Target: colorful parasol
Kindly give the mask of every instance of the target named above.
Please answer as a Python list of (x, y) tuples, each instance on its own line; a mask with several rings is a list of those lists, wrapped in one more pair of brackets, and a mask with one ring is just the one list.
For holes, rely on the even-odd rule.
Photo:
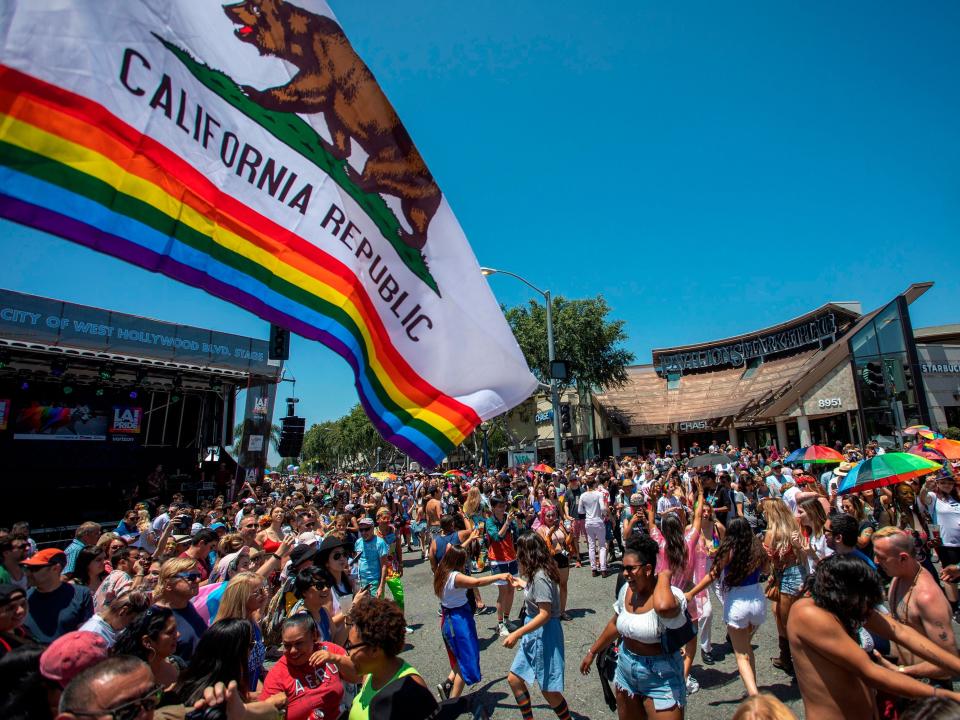
[(454, 469), (444, 472), (443, 477), (456, 477), (460, 478), (467, 477), (466, 473), (459, 470)]
[(555, 470), (551, 467), (543, 463), (539, 463), (532, 468), (533, 472), (541, 473), (545, 473), (552, 474)]
[(388, 480), (392, 481), (398, 479), (396, 474), (384, 471), (380, 471), (369, 474), (371, 478), (379, 480)]
[(833, 449), (822, 445), (813, 445), (796, 450), (789, 454), (784, 460), (785, 463), (819, 463), (824, 464), (833, 463), (837, 464), (845, 461), (846, 458), (840, 453)]
[(933, 461), (943, 462), (943, 456), (928, 445), (921, 442), (913, 445), (907, 452), (911, 454), (926, 458)]
[(939, 438), (933, 440), (926, 445), (950, 460), (960, 460), (960, 441), (952, 440), (944, 438)]
[(858, 463), (843, 479), (838, 488), (838, 494), (862, 491), (900, 483), (905, 481), (941, 470), (942, 464), (914, 454), (898, 452), (888, 452)]
[(908, 427), (903, 430), (903, 433), (907, 435), (916, 435), (929, 440), (942, 438), (944, 436), (926, 425), (914, 425)]

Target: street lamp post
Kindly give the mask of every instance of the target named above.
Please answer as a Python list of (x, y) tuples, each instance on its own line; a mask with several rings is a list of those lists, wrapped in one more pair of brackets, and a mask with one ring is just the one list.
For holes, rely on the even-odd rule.
[(550, 366), (551, 374), (549, 381), (553, 419), (554, 459), (554, 465), (559, 464), (561, 448), (561, 440), (559, 410), (559, 398), (556, 381), (552, 376), (552, 365), (555, 359), (555, 347), (552, 314), (552, 298), (549, 290), (542, 290), (521, 276), (512, 272), (493, 268), (481, 267), (481, 273), (485, 276), (496, 274), (502, 274), (510, 276), (522, 282), (539, 294), (544, 297), (546, 308), (547, 340), (548, 346), (548, 362)]

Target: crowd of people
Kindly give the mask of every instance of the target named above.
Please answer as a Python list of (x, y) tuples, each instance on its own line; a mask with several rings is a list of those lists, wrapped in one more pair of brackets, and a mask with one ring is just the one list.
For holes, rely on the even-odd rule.
[[(717, 446), (709, 458), (697, 448), (633, 457), (598, 459), (556, 470), (467, 468), (441, 473), (331, 473), (308, 477), (269, 476), (235, 494), (186, 503), (181, 494), (138, 501), (112, 529), (84, 521), (69, 544), (38, 547), (24, 522), (0, 531), (0, 718), (32, 720), (86, 718), (366, 719), (455, 717), (478, 709), (470, 694), (482, 679), (477, 615), (490, 610), (480, 589), (494, 585), (497, 641), (515, 653), (506, 678), (521, 718), (533, 719), (533, 685), (560, 720), (578, 716), (566, 699), (564, 623), (594, 621), (567, 613), (570, 575), (617, 578), (615, 589), (578, 670), (596, 681), (620, 718), (683, 719), (689, 695), (698, 692), (697, 667), (715, 664), (712, 616), (722, 617), (745, 696), (735, 718), (791, 718), (790, 710), (757, 684), (755, 632), (772, 615), (779, 643), (770, 662), (798, 686), (807, 719), (960, 717), (960, 699), (951, 682), (960, 670), (952, 623), (959, 617), (960, 501), (953, 466), (900, 484), (840, 494), (837, 489), (857, 461), (884, 451), (876, 446), (838, 448), (848, 460), (828, 465), (783, 464), (780, 450)], [(446, 677), (426, 679), (401, 656), (413, 632), (403, 611), (410, 592), (433, 594), (451, 669)], [(404, 588), (404, 569), (411, 559), (432, 569), (433, 587)]]

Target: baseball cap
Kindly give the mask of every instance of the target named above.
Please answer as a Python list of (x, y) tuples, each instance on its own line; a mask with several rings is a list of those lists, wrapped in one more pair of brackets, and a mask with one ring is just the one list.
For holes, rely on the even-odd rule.
[(644, 496), (640, 493), (633, 493), (630, 497), (630, 506), (642, 506), (644, 502)]
[(315, 545), (318, 543), (318, 539), (315, 533), (311, 531), (305, 531), (298, 536), (296, 541), (298, 545)]
[(40, 656), (40, 672), (43, 677), (64, 687), (77, 675), (84, 670), (105, 660), (110, 655), (106, 640), (99, 634), (87, 631), (71, 631), (56, 639)]
[(216, 531), (222, 529), (226, 530), (227, 529), (225, 524), (221, 522), (215, 522), (209, 526), (209, 529)]
[(778, 461), (776, 461), (770, 464), (771, 469), (776, 469), (774, 468), (782, 467), (782, 464)]
[(358, 526), (369, 526), (371, 527), (376, 523), (370, 518), (365, 516), (358, 520)]
[(256, 503), (255, 499), (248, 497), (243, 502), (243, 504), (248, 505), (252, 505), (256, 504)]
[(44, 567), (53, 564), (58, 564), (65, 565), (67, 561), (66, 554), (62, 550), (54, 548), (49, 548), (41, 550), (21, 563), (21, 566), (36, 567)]

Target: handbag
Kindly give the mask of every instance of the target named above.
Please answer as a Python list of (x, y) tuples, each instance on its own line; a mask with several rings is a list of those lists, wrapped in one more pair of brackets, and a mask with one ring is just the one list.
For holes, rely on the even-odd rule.
[(688, 611), (684, 609), (685, 623), (677, 628), (668, 628), (661, 626), (662, 631), (660, 637), (661, 647), (664, 654), (671, 655), (679, 651), (691, 640), (696, 637), (696, 627), (693, 623), (690, 615)]

